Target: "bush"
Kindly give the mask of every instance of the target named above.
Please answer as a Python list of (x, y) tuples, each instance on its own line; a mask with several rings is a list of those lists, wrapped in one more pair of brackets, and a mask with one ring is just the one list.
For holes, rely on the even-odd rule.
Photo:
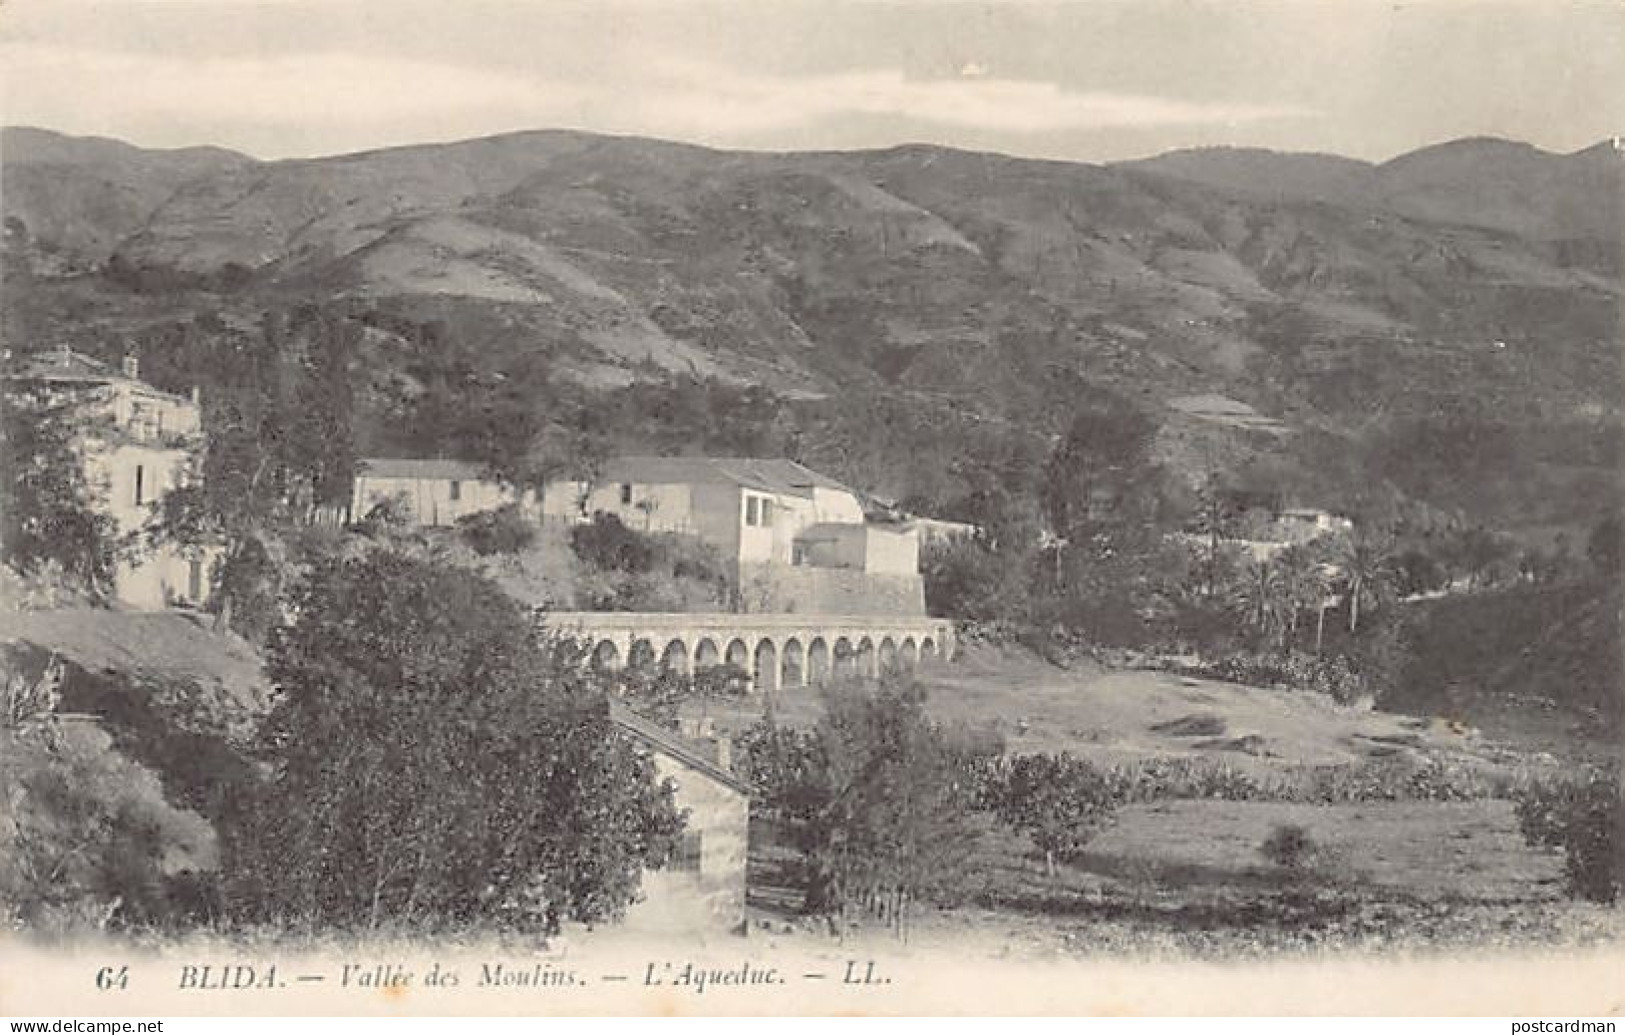
[(570, 546), (582, 561), (599, 570), (640, 574), (648, 572), (653, 568), (658, 552), (649, 538), (629, 528), (615, 515), (597, 511), (590, 522), (573, 528), (570, 535)]
[(171, 889), (185, 871), (210, 869), (215, 861), (214, 835), (202, 817), (169, 804), (154, 773), (115, 750), (110, 736), (88, 723), (63, 721), (55, 712), (60, 669), (47, 668), (43, 674), (23, 674), (8, 666), (0, 726), (0, 842), (8, 847), (0, 856), (0, 926), (19, 926), (43, 934), (69, 936), (108, 926), (165, 922), (172, 919)]
[(1367, 695), (1367, 682), (1348, 657), (1341, 654), (1316, 655), (1299, 652), (1278, 654), (1234, 654), (1205, 667), (1201, 673), (1219, 679), (1255, 686), (1272, 686), (1297, 691), (1323, 694), (1342, 704), (1352, 704)]
[(1054, 755), (1035, 754), (1018, 756), (1011, 762), (996, 811), (1008, 825), (1027, 834), (1044, 854), (1047, 873), (1054, 875), (1057, 862), (1075, 859), (1102, 824), (1109, 818), (1118, 800), (1109, 780), (1088, 762), (1064, 752)]
[(496, 509), (468, 515), (458, 519), (457, 526), (464, 541), (481, 557), (497, 554), (516, 554), (526, 549), (535, 541), (537, 534), (536, 526), (517, 504), (509, 504)]
[(1595, 902), (1613, 903), (1625, 885), (1625, 799), (1618, 770), (1596, 769), (1579, 779), (1530, 784), (1517, 798), (1516, 809), (1523, 835), (1528, 844), (1563, 849), (1569, 893)]
[(1260, 852), (1271, 863), (1281, 868), (1297, 870), (1306, 864), (1316, 847), (1306, 828), (1298, 824), (1283, 823), (1275, 825), (1270, 834), (1260, 846)]

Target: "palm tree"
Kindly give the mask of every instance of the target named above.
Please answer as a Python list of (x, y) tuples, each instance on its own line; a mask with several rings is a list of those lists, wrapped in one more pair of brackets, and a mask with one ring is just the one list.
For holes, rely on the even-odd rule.
[(1374, 611), (1389, 594), (1394, 581), (1395, 565), (1392, 538), (1382, 531), (1358, 527), (1339, 544), (1336, 561), (1340, 568), (1347, 595), (1350, 634), (1357, 631), (1362, 606)]
[(1278, 644), (1282, 637), (1284, 612), (1281, 574), (1276, 565), (1270, 560), (1257, 560), (1247, 566), (1242, 573), (1238, 593), (1247, 624), (1256, 629), (1271, 643)]
[(1287, 643), (1295, 642), (1299, 622), (1304, 612), (1312, 610), (1323, 611), (1328, 589), (1324, 569), (1315, 553), (1304, 546), (1294, 546), (1277, 555), (1275, 562), (1278, 568), (1285, 615), (1285, 639)]

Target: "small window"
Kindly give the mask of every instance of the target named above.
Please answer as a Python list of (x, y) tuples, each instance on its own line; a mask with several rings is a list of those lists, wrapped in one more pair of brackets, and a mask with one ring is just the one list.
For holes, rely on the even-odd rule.
[(201, 559), (193, 558), (188, 561), (188, 599), (194, 603), (200, 603), (203, 595), (203, 567)]
[(697, 831), (686, 831), (680, 835), (671, 862), (671, 869), (676, 872), (685, 872), (698, 873), (702, 870), (703, 834)]
[(633, 498), (633, 488), (631, 484), (622, 484), (620, 487), (620, 501), (622, 505), (631, 505)]
[(134, 475), (134, 504), (138, 506), (143, 505), (145, 501), (144, 496), (144, 467), (141, 465), (136, 465)]
[(461, 497), (461, 482), (453, 479), (450, 483), (450, 490), (449, 497), (451, 501), (460, 501)]
[(760, 524), (764, 527), (771, 527), (772, 523), (772, 501), (763, 498), (760, 503)]
[(759, 525), (759, 500), (753, 496), (746, 497), (746, 524), (753, 527)]

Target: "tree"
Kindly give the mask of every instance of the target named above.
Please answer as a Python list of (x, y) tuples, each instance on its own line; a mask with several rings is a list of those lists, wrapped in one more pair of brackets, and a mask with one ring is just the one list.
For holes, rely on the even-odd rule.
[(1357, 632), (1362, 609), (1373, 610), (1386, 600), (1394, 582), (1394, 566), (1391, 537), (1360, 524), (1338, 547), (1337, 563), (1340, 568), (1348, 612), (1348, 629), (1351, 634)]
[(1280, 646), (1285, 638), (1287, 606), (1283, 581), (1279, 567), (1271, 560), (1258, 560), (1250, 563), (1243, 569), (1237, 590), (1245, 621), (1262, 640), (1274, 646)]
[(817, 726), (807, 735), (759, 733), (749, 754), (752, 771), (775, 781), (762, 788), (764, 804), (789, 822), (792, 841), (802, 853), (806, 911), (843, 918), (860, 907), (888, 919), (901, 934), (912, 905), (923, 898), (953, 898), (961, 891), (972, 835), (967, 814), (974, 804), (970, 770), (986, 748), (956, 738), (925, 716), (923, 691), (916, 684), (888, 681), (873, 690), (855, 685), (833, 688)]
[(998, 814), (1008, 825), (1028, 835), (1045, 855), (1046, 874), (1055, 875), (1057, 861), (1074, 859), (1115, 807), (1114, 795), (1104, 775), (1089, 763), (1064, 752), (1053, 755), (1040, 754), (1020, 755), (1011, 762), (998, 805)]
[(1274, 562), (1279, 572), (1279, 582), (1283, 596), (1285, 624), (1283, 643), (1289, 645), (1296, 644), (1299, 624), (1307, 613), (1313, 612), (1317, 619), (1317, 651), (1320, 625), (1329, 589), (1325, 566), (1321, 559), (1321, 552), (1312, 546), (1296, 544), (1275, 557)]
[(1206, 595), (1212, 597), (1217, 591), (1217, 579), (1221, 566), (1219, 558), (1221, 543), (1232, 536), (1237, 519), (1236, 509), (1233, 505), (1234, 490), (1227, 485), (1217, 471), (1210, 472), (1196, 493), (1195, 531), (1207, 539), (1207, 552), (1203, 569), (1207, 578)]
[(438, 559), (424, 560), (382, 549), (315, 567), (294, 598), (296, 621), (273, 636), (267, 669), (280, 694), (259, 741), (270, 774), (249, 817), (228, 832), (227, 899), (241, 914), (339, 928), (371, 928), (388, 921), (423, 930), (473, 922), (554, 930), (565, 920), (592, 922), (613, 918), (634, 898), (642, 868), (666, 861), (681, 827), (669, 783), (656, 784), (651, 762), (612, 729), (603, 692), (572, 645), (543, 638), (528, 615), (490, 582)]
[(999, 549), (980, 537), (961, 537), (924, 544), (920, 552), (920, 566), (929, 613), (957, 619), (984, 622), (1009, 621), (1020, 617), (1024, 595), (1024, 564), (1011, 563), (1015, 548)]
[(1157, 425), (1139, 409), (1110, 393), (1093, 393), (1075, 415), (1067, 431), (1053, 451), (1045, 469), (1042, 493), (1045, 512), (1053, 534), (1077, 543), (1103, 531), (1137, 529), (1155, 514), (1158, 498), (1157, 472), (1149, 457)]
[(8, 565), (27, 575), (54, 564), (91, 593), (111, 593), (120, 543), (114, 518), (99, 506), (97, 494), (85, 477), (84, 461), (76, 441), (84, 421), (75, 402), (53, 399), (41, 392), (7, 392), (0, 410), (0, 456), (5, 472), (0, 478), (0, 554)]

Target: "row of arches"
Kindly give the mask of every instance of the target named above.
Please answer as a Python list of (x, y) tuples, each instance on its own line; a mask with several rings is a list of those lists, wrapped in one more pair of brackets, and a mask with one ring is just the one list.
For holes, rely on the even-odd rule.
[(591, 654), (594, 666), (606, 670), (626, 668), (651, 671), (658, 670), (688, 674), (726, 664), (748, 673), (755, 690), (763, 691), (828, 683), (831, 679), (854, 675), (874, 677), (888, 671), (912, 669), (922, 658), (940, 657), (941, 645), (932, 637), (882, 635), (878, 641), (867, 635), (857, 637), (813, 635), (804, 644), (800, 636), (789, 636), (780, 643), (769, 637), (758, 638), (753, 645), (739, 637), (723, 639), (703, 636), (695, 641), (692, 651), (684, 637), (673, 637), (657, 649), (658, 639), (634, 638), (624, 659), (616, 640), (600, 639)]

